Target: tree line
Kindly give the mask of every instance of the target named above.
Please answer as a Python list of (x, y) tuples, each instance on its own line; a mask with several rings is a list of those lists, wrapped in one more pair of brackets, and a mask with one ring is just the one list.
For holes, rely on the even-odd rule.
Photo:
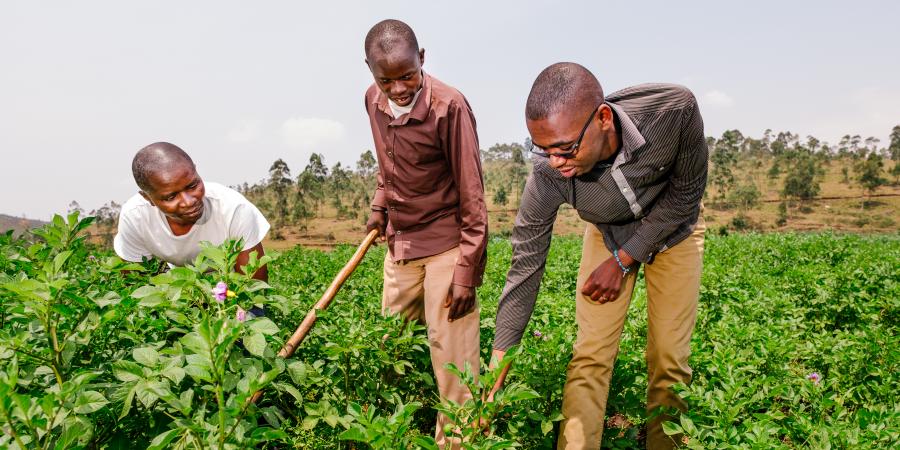
[[(900, 182), (900, 125), (892, 128), (889, 144), (882, 146), (877, 138), (845, 135), (835, 146), (810, 135), (804, 139), (795, 133), (766, 130), (760, 138), (746, 136), (738, 130), (727, 130), (719, 137), (707, 137), (709, 153), (709, 177), (705, 203), (719, 209), (736, 209), (740, 216), (759, 205), (763, 198), (762, 185), (780, 183), (779, 221), (786, 221), (792, 211), (818, 196), (825, 169), (836, 161), (842, 161), (842, 182), (849, 186), (858, 187), (868, 195), (874, 194), (879, 187)], [(367, 150), (361, 154), (354, 168), (339, 162), (328, 168), (323, 154), (313, 153), (302, 171), (294, 172), (283, 159), (278, 159), (270, 166), (267, 177), (253, 184), (244, 183), (233, 187), (259, 207), (273, 225), (272, 238), (280, 239), (286, 226), (298, 226), (302, 232), (313, 218), (329, 217), (363, 222), (368, 217), (369, 207), (376, 183), (377, 162), (372, 150)], [(486, 195), (492, 210), (517, 210), (531, 164), (526, 141), (522, 143), (498, 143), (481, 152)], [(121, 206), (113, 201), (88, 212), (97, 217), (98, 226), (113, 229)], [(68, 210), (85, 211), (74, 200)]]

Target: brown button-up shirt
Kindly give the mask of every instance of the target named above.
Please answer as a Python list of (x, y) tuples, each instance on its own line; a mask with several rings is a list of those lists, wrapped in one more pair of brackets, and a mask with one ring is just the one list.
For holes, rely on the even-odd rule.
[(460, 246), (460, 255), (454, 273), (453, 284), (472, 287), (481, 285), (486, 260), (487, 216), (475, 120), (468, 102), (459, 91), (426, 74), (421, 91), (411, 111), (397, 118), (393, 118), (386, 96), (373, 84), (365, 94), (365, 106), (370, 120), (379, 168), (372, 208), (387, 211), (388, 219), (387, 236), (390, 253), (394, 262), (430, 256)]

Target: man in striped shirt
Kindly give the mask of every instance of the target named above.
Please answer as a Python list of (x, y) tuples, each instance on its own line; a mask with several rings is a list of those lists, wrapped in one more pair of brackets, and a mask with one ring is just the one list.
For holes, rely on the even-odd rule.
[[(622, 329), (639, 267), (643, 262), (648, 296), (648, 340), (646, 354), (648, 369), (648, 412), (662, 406), (684, 409), (687, 404), (669, 389), (672, 384), (690, 381), (691, 370), (687, 363), (699, 292), (705, 228), (700, 212), (707, 176), (707, 151), (702, 121), (694, 95), (684, 87), (667, 84), (648, 84), (627, 88), (604, 97), (600, 83), (586, 68), (574, 63), (557, 63), (545, 69), (535, 81), (526, 104), (526, 122), (532, 141), (535, 168), (528, 178), (512, 236), (513, 260), (499, 304), (493, 353), (499, 360), (508, 348), (519, 343), (534, 307), (559, 206), (569, 203), (587, 223), (577, 284), (576, 313), (578, 331), (563, 396), (563, 414), (558, 449), (595, 449), (600, 447), (607, 396)], [(672, 448), (676, 441), (662, 432), (662, 415), (648, 424), (647, 448)]]

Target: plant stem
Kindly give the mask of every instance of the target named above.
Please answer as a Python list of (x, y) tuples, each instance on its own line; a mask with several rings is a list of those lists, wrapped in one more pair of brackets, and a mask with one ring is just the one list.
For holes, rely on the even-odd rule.
[(25, 449), (26, 448), (24, 444), (21, 439), (16, 432), (12, 421), (7, 412), (5, 408), (2, 409), (4, 421), (9, 425), (9, 433), (15, 440), (21, 449)]

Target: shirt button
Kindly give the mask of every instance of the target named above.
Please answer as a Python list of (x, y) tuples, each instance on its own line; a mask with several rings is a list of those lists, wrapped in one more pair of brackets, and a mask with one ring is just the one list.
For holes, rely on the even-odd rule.
[(628, 192), (628, 188), (623, 188), (622, 191), (623, 193)]
[(402, 231), (396, 231), (397, 236), (398, 235), (402, 234)]
[(391, 157), (393, 156), (393, 153), (392, 152), (388, 152), (388, 156)]
[(387, 184), (392, 184), (392, 181), (391, 180), (387, 180)]

